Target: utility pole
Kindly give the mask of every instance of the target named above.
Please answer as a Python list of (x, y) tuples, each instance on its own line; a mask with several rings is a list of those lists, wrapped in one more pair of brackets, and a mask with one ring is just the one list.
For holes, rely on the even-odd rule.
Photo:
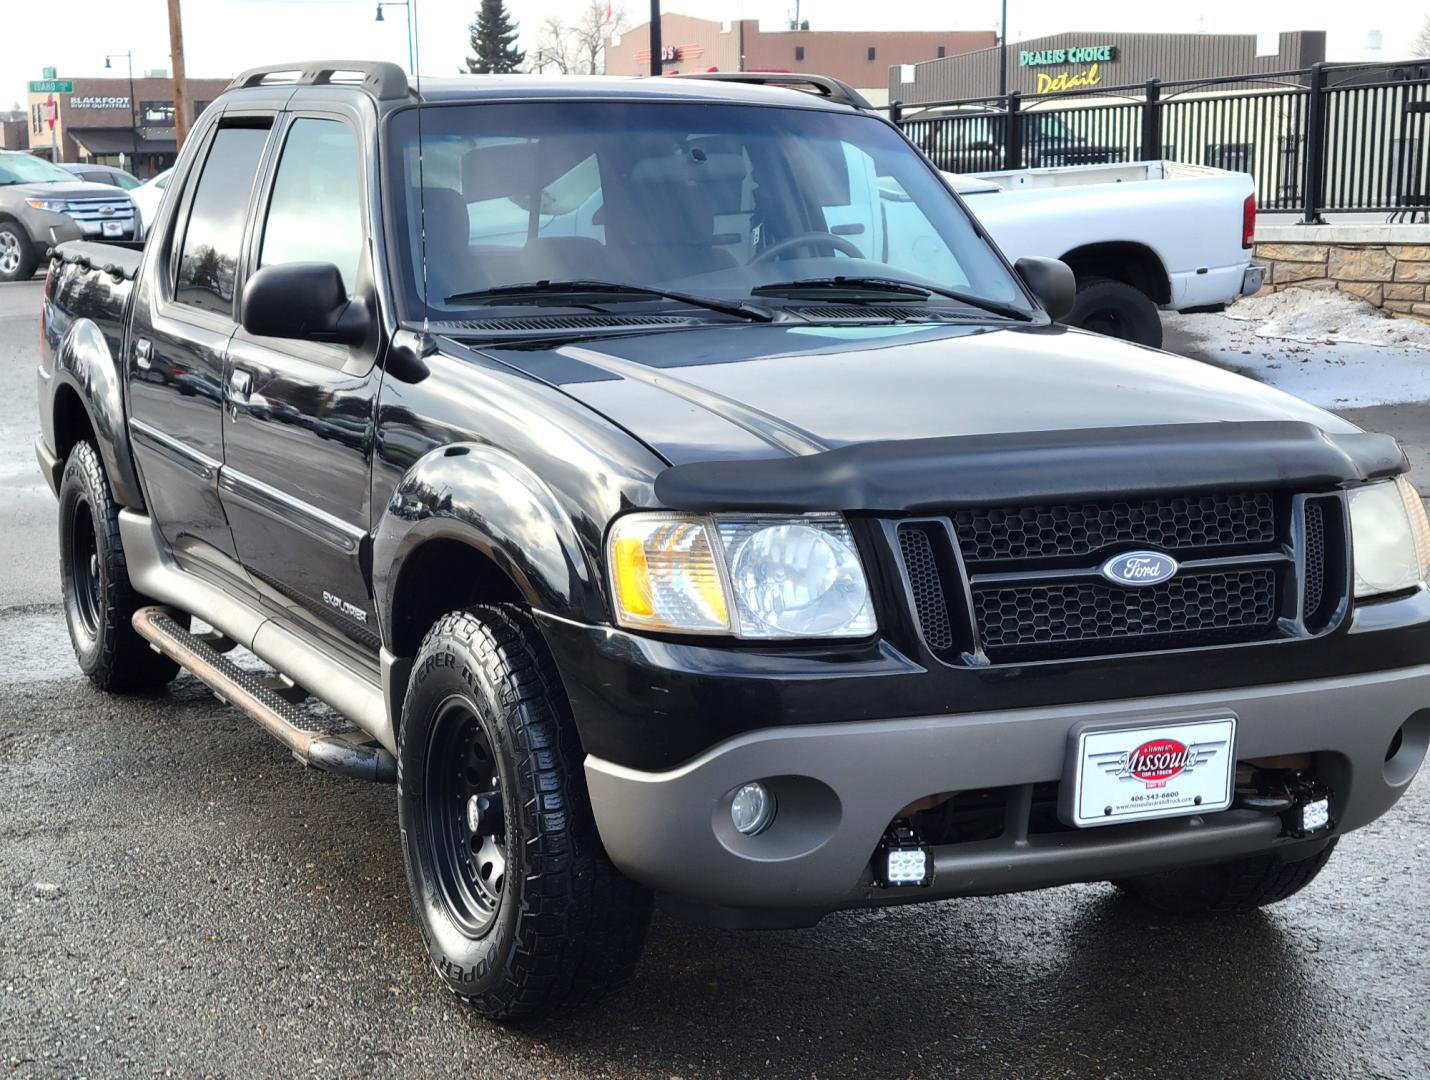
[(662, 48), (660, 0), (650, 0), (650, 63), (649, 74), (653, 76), (660, 76), (663, 70), (662, 65)]
[(188, 131), (188, 105), (180, 5), (180, 0), (168, 0), (169, 32), (170, 36), (174, 107), (176, 153), (181, 149)]

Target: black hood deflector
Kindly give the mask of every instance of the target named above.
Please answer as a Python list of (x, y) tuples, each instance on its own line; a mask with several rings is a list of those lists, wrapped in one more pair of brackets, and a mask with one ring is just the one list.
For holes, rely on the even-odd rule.
[(1297, 421), (1248, 421), (959, 436), (864, 443), (799, 457), (697, 462), (670, 467), (656, 477), (655, 494), (664, 507), (695, 512), (734, 510), (773, 512), (830, 510), (920, 513), (946, 507), (1130, 497), (1149, 493), (1281, 489), (1316, 491), (1397, 475), (1409, 466), (1393, 437), (1367, 433), (1328, 434), (1310, 423)]

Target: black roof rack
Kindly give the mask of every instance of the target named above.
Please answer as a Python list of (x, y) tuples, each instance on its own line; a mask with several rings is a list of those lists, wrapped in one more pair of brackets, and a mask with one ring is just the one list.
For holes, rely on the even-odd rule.
[(829, 100), (859, 109), (872, 109), (872, 105), (859, 92), (840, 80), (824, 75), (787, 72), (690, 72), (666, 77), (691, 78), (744, 83), (748, 84), (789, 86), (797, 88), (805, 87)]
[(409, 97), (408, 77), (401, 67), (391, 62), (373, 61), (307, 61), (266, 65), (242, 71), (228, 86), (229, 90), (266, 85), (290, 83), (298, 86), (343, 85), (349, 80), (334, 77), (354, 73), (362, 75), (360, 87), (378, 101), (400, 100)]

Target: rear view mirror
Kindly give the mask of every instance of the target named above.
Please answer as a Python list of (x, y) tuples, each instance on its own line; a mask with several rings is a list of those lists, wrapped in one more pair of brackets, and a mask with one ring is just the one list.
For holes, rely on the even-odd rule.
[(1016, 260), (1015, 269), (1025, 284), (1054, 321), (1063, 319), (1073, 308), (1076, 292), (1076, 281), (1074, 273), (1067, 264), (1059, 260), (1046, 257), (1028, 256)]
[(243, 291), (242, 325), (247, 332), (254, 335), (357, 346), (367, 340), (371, 318), (365, 302), (348, 296), (340, 271), (332, 263), (294, 262), (277, 264), (259, 269), (247, 282)]

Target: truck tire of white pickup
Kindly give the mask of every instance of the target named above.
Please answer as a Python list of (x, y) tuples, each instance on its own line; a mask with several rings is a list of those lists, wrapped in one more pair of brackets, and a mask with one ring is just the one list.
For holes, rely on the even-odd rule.
[(1072, 310), (1065, 320), (1065, 324), (1159, 349), (1163, 341), (1163, 331), (1157, 307), (1150, 297), (1135, 286), (1109, 278), (1091, 277), (1080, 281)]

